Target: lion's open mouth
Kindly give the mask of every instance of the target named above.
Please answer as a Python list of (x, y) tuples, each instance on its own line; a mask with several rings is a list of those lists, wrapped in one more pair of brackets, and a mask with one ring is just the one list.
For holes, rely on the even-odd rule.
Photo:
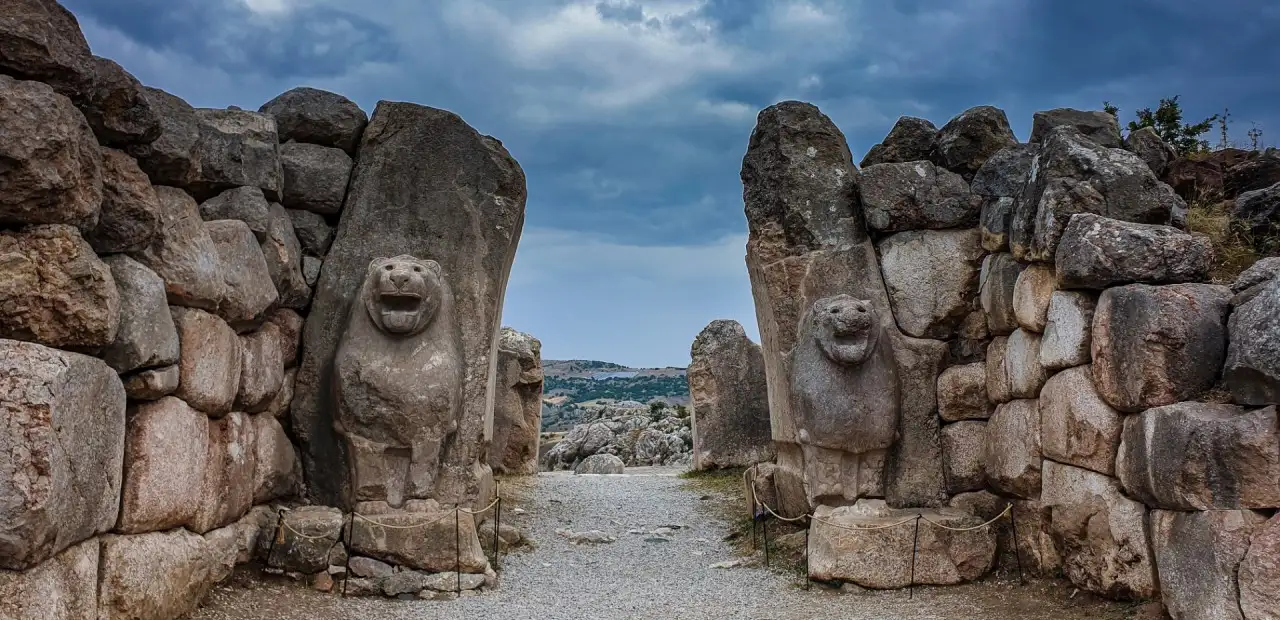
[(405, 333), (413, 331), (417, 324), (424, 305), (422, 297), (413, 293), (399, 292), (382, 293), (378, 299), (380, 308), (381, 320), (384, 328), (393, 333)]
[(384, 312), (415, 312), (422, 306), (422, 299), (419, 295), (411, 293), (384, 293), (380, 295), (380, 301)]

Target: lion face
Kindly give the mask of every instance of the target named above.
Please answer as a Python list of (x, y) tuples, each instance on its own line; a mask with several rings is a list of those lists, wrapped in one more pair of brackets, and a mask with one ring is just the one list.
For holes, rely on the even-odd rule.
[(859, 300), (849, 295), (842, 294), (817, 300), (811, 309), (814, 332), (813, 336), (826, 356), (837, 364), (854, 365), (864, 362), (874, 350), (877, 341), (878, 327), (873, 308), (868, 300)]
[(371, 262), (367, 276), (364, 301), (371, 320), (385, 333), (400, 335), (413, 335), (425, 330), (435, 317), (440, 307), (445, 285), (441, 273), (441, 266), (433, 260), (422, 260), (409, 255), (402, 255), (392, 258), (379, 258)]

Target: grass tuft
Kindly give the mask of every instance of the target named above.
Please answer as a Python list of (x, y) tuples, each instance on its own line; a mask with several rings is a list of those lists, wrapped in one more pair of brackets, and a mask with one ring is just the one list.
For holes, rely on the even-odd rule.
[(1227, 203), (1219, 202), (1212, 203), (1197, 201), (1188, 206), (1187, 228), (1190, 232), (1204, 234), (1210, 239), (1215, 255), (1211, 275), (1212, 282), (1219, 284), (1230, 284), (1247, 268), (1263, 257), (1259, 249), (1263, 245), (1236, 225), (1227, 209)]

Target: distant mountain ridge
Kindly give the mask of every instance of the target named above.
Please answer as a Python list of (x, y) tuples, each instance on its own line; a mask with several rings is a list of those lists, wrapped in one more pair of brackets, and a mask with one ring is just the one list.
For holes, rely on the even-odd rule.
[(544, 383), (543, 400), (543, 431), (568, 430), (581, 418), (580, 406), (600, 403), (635, 401), (643, 404), (658, 401), (674, 406), (688, 406), (689, 398), (685, 368), (672, 367), (658, 368), (634, 368), (611, 362), (595, 360), (543, 360)]

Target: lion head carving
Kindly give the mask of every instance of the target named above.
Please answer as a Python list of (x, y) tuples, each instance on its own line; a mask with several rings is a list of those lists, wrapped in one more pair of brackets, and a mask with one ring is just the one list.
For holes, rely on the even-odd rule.
[(811, 308), (812, 334), (824, 355), (833, 362), (844, 365), (857, 365), (867, 360), (875, 350), (879, 334), (879, 323), (870, 301), (857, 299), (846, 294), (818, 299)]
[(439, 310), (447, 285), (442, 276), (442, 268), (436, 261), (419, 259), (409, 255), (402, 255), (391, 258), (380, 258), (373, 260), (370, 264), (363, 290), (364, 302), (371, 321), (382, 331), (389, 334), (406, 336), (418, 334), (427, 328), (435, 318)]

